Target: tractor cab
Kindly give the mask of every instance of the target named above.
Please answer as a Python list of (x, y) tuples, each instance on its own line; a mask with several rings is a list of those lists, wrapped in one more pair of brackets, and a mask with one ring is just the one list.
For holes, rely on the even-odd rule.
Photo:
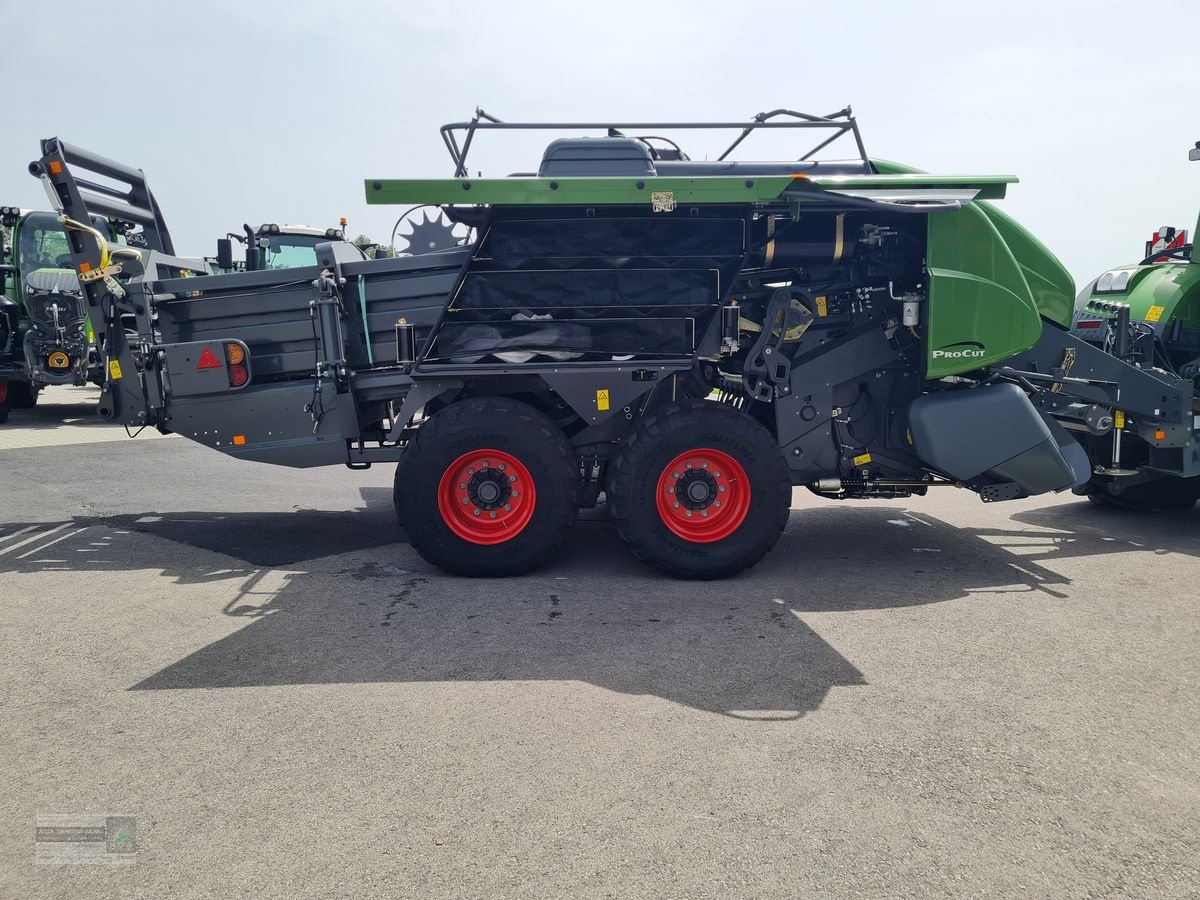
[[(217, 255), (214, 261), (216, 269), (223, 272), (244, 271), (267, 271), (315, 266), (317, 260), (316, 247), (325, 242), (345, 240), (343, 226), (323, 229), (292, 225), (262, 224), (256, 229), (249, 225), (243, 226), (244, 234), (230, 232), (225, 238), (218, 240)], [(232, 247), (234, 240), (244, 246), (244, 260), (234, 260)]]

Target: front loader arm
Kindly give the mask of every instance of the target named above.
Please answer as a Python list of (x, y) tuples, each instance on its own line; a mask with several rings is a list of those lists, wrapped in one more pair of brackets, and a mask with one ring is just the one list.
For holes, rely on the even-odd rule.
[[(104, 418), (135, 426), (158, 424), (157, 414), (164, 406), (162, 385), (153, 366), (154, 333), (152, 312), (153, 280), (161, 272), (169, 276), (202, 268), (203, 263), (173, 257), (172, 239), (142, 172), (52, 138), (41, 141), (42, 157), (29, 165), (30, 174), (41, 179), (51, 204), (60, 217), (70, 247), (72, 262), (86, 299), (102, 365), (101, 396), (97, 413)], [(112, 216), (141, 226), (142, 248), (109, 245), (106, 236), (89, 225), (93, 214)], [(82, 176), (102, 177), (121, 184), (119, 189)], [(129, 321), (136, 321), (136, 335), (126, 331)]]

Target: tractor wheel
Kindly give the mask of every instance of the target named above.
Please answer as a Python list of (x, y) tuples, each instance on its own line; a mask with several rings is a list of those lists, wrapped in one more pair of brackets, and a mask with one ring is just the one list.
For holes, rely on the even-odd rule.
[(1164, 476), (1156, 480), (1135, 485), (1117, 494), (1110, 494), (1102, 482), (1093, 481), (1088, 487), (1087, 496), (1090, 501), (1101, 507), (1147, 512), (1172, 512), (1185, 511), (1194, 507), (1200, 498), (1200, 478), (1185, 478), (1174, 476)]
[(792, 490), (783, 457), (772, 435), (759, 422), (727, 406), (700, 400), (670, 405), (648, 416), (625, 441), (609, 468), (607, 496), (620, 536), (636, 557), (678, 578), (718, 578), (731, 576), (757, 563), (777, 542), (787, 522)]
[(402, 456), (395, 475), (394, 500), (400, 523), (406, 528), (412, 546), (429, 562), (452, 574), (474, 577), (492, 577), (522, 574), (541, 566), (560, 545), (578, 510), (579, 475), (572, 450), (561, 430), (543, 413), (519, 401), (499, 397), (465, 399), (438, 412), (419, 428)]
[(7, 421), (11, 407), (9, 396), (10, 381), (0, 380), (0, 425)]
[(9, 382), (9, 401), (12, 408), (17, 409), (32, 409), (36, 407), (41, 391), (28, 382)]

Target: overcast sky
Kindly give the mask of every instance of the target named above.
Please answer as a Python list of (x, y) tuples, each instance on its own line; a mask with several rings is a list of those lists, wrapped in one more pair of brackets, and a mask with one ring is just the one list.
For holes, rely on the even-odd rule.
[[(477, 104), (506, 120), (738, 119), (779, 106), (824, 114), (852, 104), (870, 154), (943, 174), (1016, 174), (1022, 179), (1002, 205), (1051, 247), (1081, 283), (1106, 268), (1140, 257), (1143, 243), (1160, 224), (1194, 228), (1200, 203), (1200, 163), (1187, 163), (1187, 149), (1200, 139), (1199, 5), (1187, 0), (1154, 6), (1130, 2), (940, 2), (639, 2), (552, 3), (350, 2), (214, 0), (112, 5), (102, 2), (0, 0), (0, 39), (8, 80), (0, 142), (0, 203), (44, 208), (41, 186), (24, 172), (42, 137), (56, 136), (145, 170), (182, 254), (212, 254), (216, 238), (248, 221), (328, 226), (345, 214), (352, 232), (387, 240), (399, 209), (364, 205), (364, 177), (438, 177), (453, 174), (436, 127), (468, 117)], [(546, 137), (520, 136), (477, 143), (471, 166), (489, 176), (535, 168)], [(685, 146), (694, 159), (720, 150), (717, 141), (699, 134)], [(786, 148), (766, 143), (747, 147), (786, 157)]]

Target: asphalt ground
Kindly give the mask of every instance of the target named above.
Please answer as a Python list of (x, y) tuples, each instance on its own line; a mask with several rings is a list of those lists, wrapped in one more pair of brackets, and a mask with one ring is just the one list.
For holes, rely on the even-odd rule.
[[(798, 491), (790, 525), (776, 550), (752, 572), (726, 582), (676, 583), (631, 560), (599, 509), (576, 525), (555, 563), (523, 579), (469, 580), (444, 576), (418, 559), (394, 524), (388, 469), (295, 471), (233, 461), (177, 438), (137, 438), (89, 419), (86, 392), (56, 389), (0, 429), (0, 610), (0, 896), (454, 896), (1196, 896), (1200, 886), (1199, 514), (1143, 515), (1098, 509), (1070, 495), (986, 506), (962, 490), (897, 502), (828, 502)], [(35, 822), (43, 815), (135, 816), (133, 865), (35, 865)]]

